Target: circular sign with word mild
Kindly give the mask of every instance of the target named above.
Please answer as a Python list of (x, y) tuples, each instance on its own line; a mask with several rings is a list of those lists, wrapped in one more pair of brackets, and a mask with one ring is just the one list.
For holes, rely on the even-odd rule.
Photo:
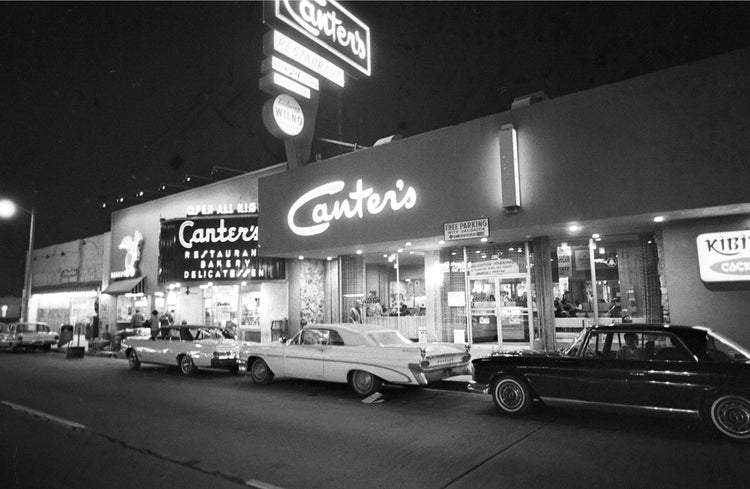
[(268, 100), (263, 107), (263, 118), (266, 128), (276, 137), (284, 139), (299, 135), (304, 130), (304, 115), (301, 107), (297, 101), (289, 95), (285, 94), (281, 94), (272, 99)]

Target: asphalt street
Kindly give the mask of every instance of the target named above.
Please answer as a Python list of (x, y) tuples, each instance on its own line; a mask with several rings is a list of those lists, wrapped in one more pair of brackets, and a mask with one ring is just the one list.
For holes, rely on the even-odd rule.
[(512, 419), (497, 414), (489, 396), (451, 390), (386, 388), (381, 402), (366, 405), (344, 385), (281, 379), (268, 386), (255, 386), (243, 372), (237, 375), (203, 370), (193, 377), (182, 377), (176, 368), (145, 367), (131, 372), (124, 360), (93, 357), (70, 359), (55, 353), (0, 353), (0, 488), (88, 488), (253, 487), (262, 489), (343, 488), (423, 488), (427, 489), (595, 487), (630, 488), (744, 487), (750, 476), (750, 444), (732, 442), (683, 421), (555, 409), (537, 409), (526, 418)]

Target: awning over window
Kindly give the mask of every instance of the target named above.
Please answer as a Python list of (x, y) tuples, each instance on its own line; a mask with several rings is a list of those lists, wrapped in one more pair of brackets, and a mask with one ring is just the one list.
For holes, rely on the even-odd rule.
[(51, 285), (44, 285), (40, 286), (32, 285), (32, 293), (37, 294), (69, 292), (96, 292), (101, 286), (101, 282), (95, 282), (75, 282)]
[(145, 276), (140, 277), (121, 280), (111, 283), (102, 293), (113, 295), (116, 295), (128, 293), (144, 293), (144, 282)]

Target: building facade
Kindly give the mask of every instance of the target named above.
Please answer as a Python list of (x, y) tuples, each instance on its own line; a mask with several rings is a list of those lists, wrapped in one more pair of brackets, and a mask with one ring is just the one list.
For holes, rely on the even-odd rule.
[(99, 312), (99, 295), (108, 270), (110, 243), (110, 232), (37, 249), (32, 253), (31, 281), (32, 285), (29, 303), (29, 320), (49, 323), (52, 330), (59, 332), (62, 325), (77, 326), (80, 333), (92, 337), (98, 337), (104, 329), (100, 331)]
[[(742, 236), (750, 229), (750, 195), (745, 184), (750, 175), (745, 156), (750, 153), (750, 123), (745, 115), (750, 105), (744, 90), (750, 80), (750, 50), (744, 50), (555, 99), (530, 104), (505, 112), (261, 178), (259, 192), (262, 205), (260, 247), (262, 254), (313, 264), (325, 278), (315, 289), (328, 291), (332, 320), (344, 321), (360, 299), (365, 309), (377, 299), (386, 310), (406, 304), (405, 315), (364, 315), (364, 320), (393, 325), (411, 337), (525, 348), (539, 345), (555, 349), (560, 333), (576, 331), (584, 322), (619, 320), (622, 315), (644, 320), (708, 325), (748, 345), (750, 338), (743, 309), (750, 296), (747, 286), (750, 275), (733, 273), (708, 282), (701, 277), (701, 247), (715, 250), (723, 235)], [(291, 324), (308, 319), (309, 311), (304, 303), (290, 305)], [(289, 297), (307, 295), (306, 283), (289, 283)], [(708, 234), (713, 241), (701, 244), (699, 237)]]
[[(154, 309), (175, 321), (235, 328), (242, 339), (266, 341), (294, 333), (305, 324), (356, 320), (397, 329), (415, 340), (462, 342), (494, 348), (558, 348), (586, 323), (632, 320), (708, 325), (749, 347), (745, 308), (750, 296), (750, 210), (750, 167), (745, 160), (750, 151), (750, 99), (744, 92), (750, 84), (750, 48), (556, 99), (516, 103), (512, 110), (288, 170), (284, 163), (113, 212), (111, 232), (101, 239), (105, 254), (98, 311), (100, 324), (114, 331), (128, 328), (137, 309), (146, 317)], [(32, 297), (39, 319), (50, 318), (49, 309)], [(35, 269), (34, 287), (46, 287), (42, 274)]]

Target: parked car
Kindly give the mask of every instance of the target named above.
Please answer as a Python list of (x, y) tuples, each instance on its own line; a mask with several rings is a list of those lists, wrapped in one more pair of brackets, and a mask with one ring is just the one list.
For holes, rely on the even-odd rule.
[(49, 324), (42, 322), (16, 322), (11, 324), (3, 323), (0, 324), (0, 347), (7, 348), (14, 352), (20, 349), (36, 349), (44, 351), (50, 351), (52, 345), (57, 343), (59, 336), (57, 333), (50, 331)]
[(121, 349), (127, 357), (130, 370), (136, 370), (144, 363), (150, 364), (177, 365), (184, 375), (192, 375), (200, 368), (224, 369), (234, 373), (239, 371), (238, 357), (239, 351), (239, 342), (225, 329), (214, 327), (190, 325), (171, 325), (160, 328), (158, 335), (152, 340), (149, 335), (131, 336), (123, 339)]
[(437, 343), (415, 343), (401, 335), (398, 331), (364, 324), (321, 324), (307, 326), (290, 339), (267, 344), (245, 343), (242, 348), (241, 359), (246, 362), (252, 381), (258, 384), (268, 384), (276, 377), (287, 377), (343, 383), (348, 383), (359, 396), (367, 397), (379, 391), (383, 383), (407, 385), (423, 385), (459, 373), (468, 373), (471, 358), (464, 345)]
[(710, 420), (718, 431), (731, 438), (750, 440), (750, 352), (706, 327), (624, 323), (586, 328), (569, 347), (559, 353), (521, 352), (512, 354), (503, 353), (473, 360), (474, 372), (470, 390), (490, 393), (497, 408), (506, 415), (521, 415), (528, 411), (534, 401), (547, 405), (571, 405), (680, 416), (702, 420)]

